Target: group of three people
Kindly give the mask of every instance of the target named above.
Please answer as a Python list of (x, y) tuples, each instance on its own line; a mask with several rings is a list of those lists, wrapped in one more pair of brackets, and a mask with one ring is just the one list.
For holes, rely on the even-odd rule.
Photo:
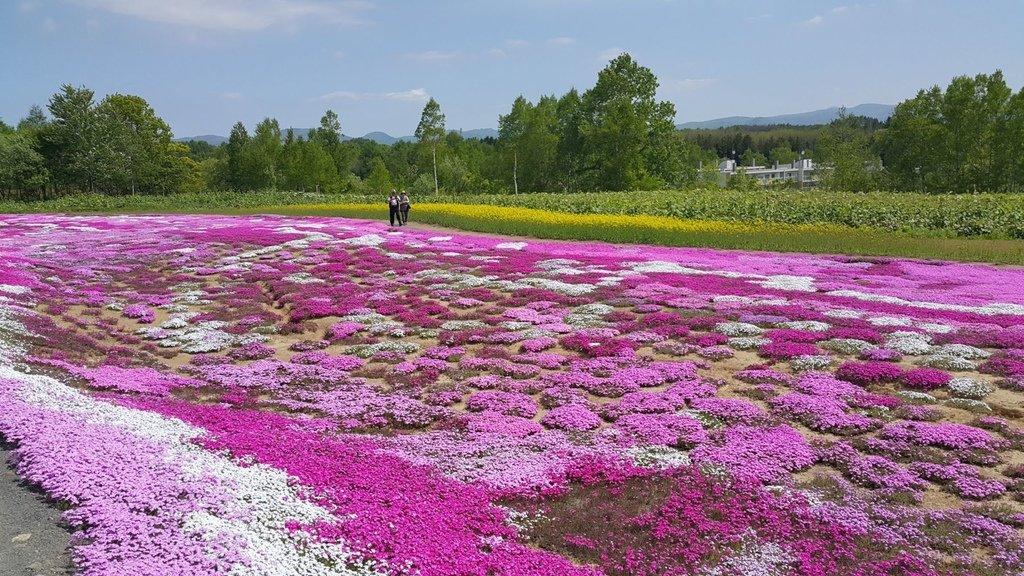
[(398, 226), (406, 225), (408, 221), (408, 215), (410, 207), (410, 202), (408, 194), (403, 190), (400, 195), (393, 189), (389, 195), (388, 199), (389, 211), (390, 225), (394, 226), (397, 218)]

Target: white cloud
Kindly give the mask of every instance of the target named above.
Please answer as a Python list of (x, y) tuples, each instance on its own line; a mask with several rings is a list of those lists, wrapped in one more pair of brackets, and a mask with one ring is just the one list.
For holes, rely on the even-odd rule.
[(509, 48), (519, 48), (529, 46), (530, 42), (520, 39), (513, 39), (505, 41), (505, 46)]
[(571, 37), (555, 37), (546, 41), (550, 45), (563, 46), (573, 44), (575, 41), (575, 39)]
[(454, 59), (459, 57), (460, 53), (456, 51), (449, 52), (432, 50), (415, 53), (409, 53), (405, 55), (406, 59), (421, 61), (441, 61)]
[(336, 91), (321, 95), (311, 99), (311, 100), (316, 101), (357, 100), (362, 99), (360, 95), (351, 91)]
[(667, 92), (689, 92), (705, 88), (718, 82), (718, 78), (687, 78), (667, 83), (664, 87)]
[(598, 54), (597, 59), (601, 62), (607, 62), (617, 57), (626, 51), (618, 47), (614, 47), (603, 50)]
[(383, 99), (405, 101), (424, 101), (429, 99), (429, 95), (423, 87), (400, 92), (389, 92), (382, 95)]
[(190, 27), (247, 31), (261, 30), (276, 26), (292, 25), (301, 20), (315, 20), (321, 22), (351, 24), (362, 23), (357, 14), (369, 7), (368, 3), (359, 1), (325, 2), (314, 0), (177, 0), (170, 2), (163, 0), (75, 0), (80, 4), (100, 10), (151, 21)]
[(802, 23), (806, 26), (811, 26), (811, 27), (820, 25), (825, 20), (821, 15), (816, 15), (806, 20)]
[(849, 10), (848, 6), (842, 5), (844, 6), (838, 6), (832, 9), (832, 13), (835, 14), (840, 14), (845, 12)]
[(424, 88), (416, 88), (403, 91), (375, 93), (373, 92), (358, 92), (343, 90), (335, 91), (311, 98), (308, 100), (319, 102), (326, 102), (343, 100), (354, 101), (381, 100), (402, 101), (409, 102), (426, 101), (430, 96)]
[(493, 48), (485, 51), (485, 55), (492, 57), (499, 58), (505, 57), (507, 55), (506, 51), (499, 48)]

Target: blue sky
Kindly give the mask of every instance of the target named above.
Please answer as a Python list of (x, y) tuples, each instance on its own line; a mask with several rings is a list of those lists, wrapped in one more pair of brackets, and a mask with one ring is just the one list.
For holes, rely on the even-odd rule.
[(680, 122), (734, 115), (772, 115), (871, 102), (894, 104), (935, 83), (944, 87), (954, 75), (988, 73), (1001, 68), (1014, 91), (1024, 85), (1023, 1), (898, 0), (857, 3), (785, 0), (775, 2), (656, 0), (364, 0), (7, 0), (0, 4), (0, 118), (13, 125), (33, 103), (44, 105), (61, 84), (86, 85), (100, 96), (115, 92), (143, 96), (179, 135), (226, 134), (238, 119), (250, 128), (266, 115), (277, 118), (283, 127), (313, 127), (328, 107), (339, 113), (343, 132), (354, 136), (377, 130), (396, 135), (412, 134), (428, 96), (440, 102), (449, 129), (494, 127), (519, 93), (530, 99), (592, 86), (600, 69), (621, 50), (629, 52), (660, 79), (660, 97), (675, 102)]

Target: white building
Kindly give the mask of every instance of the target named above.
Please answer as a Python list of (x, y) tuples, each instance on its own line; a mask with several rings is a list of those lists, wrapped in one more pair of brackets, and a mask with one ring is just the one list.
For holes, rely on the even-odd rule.
[(738, 166), (736, 160), (726, 159), (719, 164), (719, 184), (725, 186), (730, 176), (734, 175), (742, 168), (748, 176), (755, 178), (761, 185), (765, 186), (778, 182), (792, 182), (795, 187), (812, 187), (817, 184), (816, 169), (812, 159), (801, 159), (788, 164), (776, 164), (772, 166)]

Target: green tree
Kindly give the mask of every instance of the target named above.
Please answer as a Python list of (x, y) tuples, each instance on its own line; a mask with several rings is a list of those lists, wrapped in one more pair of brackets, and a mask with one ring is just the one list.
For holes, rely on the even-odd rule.
[(999, 189), (1014, 192), (1020, 191), (1024, 185), (1024, 87), (1018, 93), (1009, 98), (1000, 115), (997, 122), (994, 154), (998, 177)]
[(434, 98), (430, 98), (422, 112), (420, 121), (415, 132), (415, 136), (421, 145), (430, 147), (433, 165), (434, 177), (434, 188), (435, 194), (439, 194), (439, 187), (437, 175), (437, 147), (445, 135), (445, 116), (441, 112), (440, 106)]
[(259, 179), (259, 188), (276, 188), (279, 178), (278, 174), (282, 145), (281, 129), (277, 120), (267, 117), (255, 126), (254, 132), (251, 144), (255, 149), (252, 153), (254, 165), (250, 168), (262, 175)]
[(65, 83), (49, 100), (48, 109), (53, 119), (43, 137), (45, 141), (42, 146), (46, 151), (51, 170), (57, 182), (69, 187), (94, 191), (105, 170), (101, 141), (102, 135), (93, 91), (83, 86), (76, 88)]
[(226, 163), (226, 176), (225, 180), (229, 187), (236, 190), (240, 190), (244, 188), (245, 174), (245, 170), (243, 156), (243, 152), (249, 143), (250, 139), (248, 132), (244, 124), (240, 120), (232, 128), (227, 142), (225, 145), (225, 151), (227, 156)]
[(382, 196), (393, 188), (390, 174), (383, 159), (377, 156), (372, 162), (372, 166), (366, 182), (370, 190), (375, 194)]
[(509, 114), (499, 116), (499, 142), (506, 150), (511, 150), (513, 159), (512, 165), (513, 187), (514, 194), (518, 194), (518, 153), (522, 138), (526, 130), (526, 120), (531, 106), (523, 96), (519, 95), (514, 102)]
[(865, 132), (861, 130), (856, 118), (848, 114), (844, 108), (840, 110), (839, 117), (823, 129), (818, 148), (818, 159), (821, 170), (819, 180), (824, 188), (833, 190), (868, 191), (874, 187), (874, 175), (880, 168), (880, 161), (871, 149)]
[(49, 172), (45, 165), (45, 160), (33, 147), (34, 142), (31, 136), (20, 131), (0, 133), (0, 192), (6, 193), (17, 192), (20, 197), (25, 193), (38, 191), (46, 186), (49, 182)]
[(178, 189), (184, 176), (180, 166), (183, 151), (171, 143), (172, 133), (170, 128), (140, 96), (113, 94), (104, 98), (96, 108), (103, 138), (100, 144), (106, 170), (102, 179), (108, 190), (119, 191), (128, 190), (133, 194), (140, 190), (147, 192), (170, 192)]
[(557, 101), (556, 114), (558, 142), (556, 149), (557, 165), (561, 167), (560, 181), (562, 190), (571, 192), (579, 190), (579, 175), (582, 169), (584, 156), (583, 111), (581, 97), (576, 89), (572, 88)]
[(751, 148), (744, 150), (740, 158), (740, 164), (745, 167), (762, 166), (767, 165), (767, 158), (762, 154)]
[(18, 132), (28, 132), (35, 133), (43, 128), (48, 124), (48, 120), (42, 108), (38, 104), (33, 104), (30, 109), (26, 117), (20, 120), (17, 126)]
[(636, 63), (629, 54), (624, 53), (614, 59), (599, 73), (597, 83), (582, 96), (582, 124), (587, 182), (593, 189), (621, 190), (634, 189), (642, 182), (648, 182), (651, 177), (666, 181), (673, 178), (675, 166), (664, 164), (664, 160), (672, 155), (663, 153), (669, 145), (674, 128), (675, 107), (670, 101), (656, 101), (657, 79), (649, 69)]
[(790, 164), (797, 160), (800, 155), (792, 149), (790, 145), (787, 143), (785, 144), (781, 144), (775, 147), (769, 152), (768, 157), (770, 162), (780, 164)]

